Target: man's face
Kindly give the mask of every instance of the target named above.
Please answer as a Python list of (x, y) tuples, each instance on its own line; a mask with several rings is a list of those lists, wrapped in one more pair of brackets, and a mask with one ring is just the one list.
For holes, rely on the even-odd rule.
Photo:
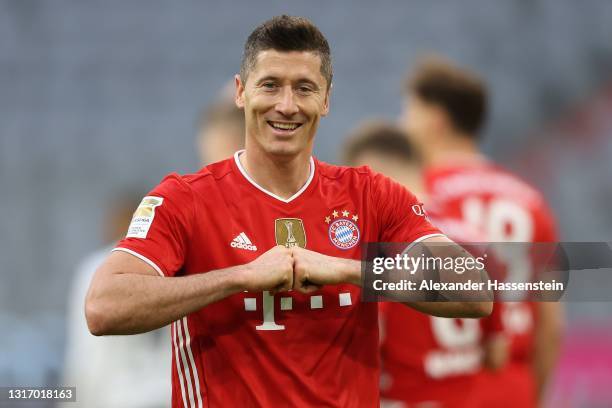
[(236, 75), (236, 105), (245, 110), (247, 144), (256, 145), (258, 149), (268, 154), (286, 156), (292, 156), (306, 151), (310, 152), (316, 131), (321, 117), (326, 116), (329, 110), (329, 94), (326, 80), (320, 72), (321, 61), (319, 56), (311, 52), (281, 52), (274, 50), (265, 50), (258, 54), (256, 64), (249, 73), (246, 84)]
[(401, 120), (402, 126), (407, 132), (413, 142), (419, 145), (432, 141), (441, 130), (442, 123), (441, 110), (436, 106), (425, 102), (415, 95), (411, 95), (405, 99)]

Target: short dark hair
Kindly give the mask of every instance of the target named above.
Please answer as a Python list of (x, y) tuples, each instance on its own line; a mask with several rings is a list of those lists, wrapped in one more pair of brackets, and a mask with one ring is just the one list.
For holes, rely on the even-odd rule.
[(488, 97), (485, 83), (478, 75), (465, 69), (460, 68), (449, 61), (437, 56), (430, 56), (422, 59), (413, 73), (408, 76), (406, 80), (405, 89), (409, 94), (413, 94), (425, 102), (436, 105), (444, 109), (456, 129), (466, 134), (476, 138), (486, 118), (487, 112)]
[(370, 120), (363, 123), (350, 133), (346, 140), (344, 148), (344, 162), (349, 165), (354, 165), (357, 158), (362, 154), (368, 152), (377, 153), (389, 157), (393, 157), (403, 162), (420, 165), (421, 163), (421, 158), (420, 154), (410, 142), (406, 134), (402, 129), (390, 122), (382, 120)]
[(328, 90), (331, 84), (333, 75), (330, 48), (327, 40), (318, 28), (309, 20), (303, 17), (281, 15), (272, 18), (259, 25), (249, 36), (245, 44), (240, 71), (241, 81), (246, 82), (249, 72), (254, 66), (259, 52), (271, 49), (281, 51), (309, 51), (319, 55), (321, 62), (320, 72), (327, 81)]

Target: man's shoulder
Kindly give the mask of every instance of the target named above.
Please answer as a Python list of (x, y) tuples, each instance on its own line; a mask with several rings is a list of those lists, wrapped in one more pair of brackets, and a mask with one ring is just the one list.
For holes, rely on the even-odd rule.
[(335, 165), (320, 161), (321, 160), (316, 160), (316, 164), (318, 167), (320, 176), (323, 178), (333, 180), (341, 179), (346, 177), (351, 178), (367, 179), (372, 176), (373, 172), (368, 166), (352, 167)]
[(332, 165), (324, 162), (318, 162), (319, 166), (319, 172), (322, 183), (329, 185), (341, 184), (354, 193), (367, 193), (378, 192), (378, 196), (385, 196), (388, 194), (400, 191), (407, 191), (405, 187), (386, 176), (373, 170), (368, 166), (353, 167)]
[(233, 172), (230, 159), (226, 159), (218, 162), (207, 165), (198, 170), (197, 172), (185, 174), (171, 173), (164, 178), (160, 184), (176, 184), (178, 188), (183, 188), (193, 190), (198, 190), (205, 189), (226, 176)]
[(545, 205), (545, 200), (542, 194), (528, 182), (513, 172), (497, 164), (489, 162), (459, 166), (452, 166), (430, 169), (427, 174), (432, 196), (441, 196), (456, 197), (481, 193), (499, 197), (507, 197), (532, 206), (538, 206)]
[(517, 173), (498, 164), (491, 164), (490, 169), (488, 174), (492, 177), (491, 183), (494, 183), (505, 190), (505, 196), (514, 198), (518, 201), (522, 202), (536, 209), (547, 208), (548, 204), (542, 192), (532, 184)]

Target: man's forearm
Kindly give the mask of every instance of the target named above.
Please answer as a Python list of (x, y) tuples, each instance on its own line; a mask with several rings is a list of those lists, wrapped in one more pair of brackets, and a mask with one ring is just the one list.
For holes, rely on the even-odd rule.
[[(404, 304), (421, 312), (435, 316), (460, 318), (462, 317), (473, 318), (489, 316), (492, 311), (493, 303), (488, 301), (476, 302), (458, 302), (448, 301), (426, 302), (414, 301), (416, 302), (404, 302)], [(362, 285), (362, 267), (360, 261), (338, 258), (338, 268), (345, 276), (344, 280), (348, 283), (351, 283), (360, 286)]]
[(493, 305), (492, 302), (464, 302), (442, 301), (438, 301), (436, 302), (404, 302), (405, 305), (424, 313), (434, 316), (450, 318), (477, 318), (489, 316), (491, 314)]
[(246, 266), (239, 266), (185, 277), (164, 277), (126, 273), (117, 273), (110, 277), (105, 277), (104, 281), (92, 286), (86, 298), (86, 314), (90, 331), (95, 335), (137, 334), (162, 327), (210, 304), (243, 290), (241, 284), (239, 271)]
[(350, 259), (338, 258), (340, 262), (339, 263), (339, 267), (344, 275), (344, 281), (347, 283), (353, 284), (357, 286), (362, 286), (362, 267), (360, 261)]

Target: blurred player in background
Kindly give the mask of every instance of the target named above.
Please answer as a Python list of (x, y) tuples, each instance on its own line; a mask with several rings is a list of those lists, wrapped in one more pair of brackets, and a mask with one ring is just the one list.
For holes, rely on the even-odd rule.
[[(399, 303), (380, 303), (380, 312), (382, 372), (381, 377), (382, 407), (445, 407), (450, 408), (473, 407), (476, 388), (476, 374), (484, 368), (498, 370), (507, 360), (507, 342), (503, 332), (499, 312), (478, 321), (471, 319), (453, 319), (430, 316), (407, 308)], [(386, 175), (410, 189), (429, 208), (428, 200), (423, 189), (422, 175), (422, 162), (419, 154), (401, 129), (395, 125), (381, 121), (370, 121), (359, 126), (348, 138), (344, 148), (344, 162), (352, 166), (369, 165), (373, 170)], [(456, 242), (481, 242), (485, 240), (478, 231), (466, 224), (463, 220), (428, 211), (430, 221)]]
[[(437, 57), (423, 60), (407, 79), (402, 124), (413, 142), (420, 150), (427, 170), (424, 178), (426, 191), (430, 201), (443, 214), (462, 219), (482, 231), (490, 242), (553, 242), (557, 240), (555, 224), (552, 213), (541, 194), (522, 180), (488, 160), (478, 149), (480, 131), (488, 109), (486, 86), (478, 76)], [(498, 373), (482, 376), (480, 389), (489, 394), (484, 406), (533, 407), (541, 397), (558, 355), (562, 326), (561, 304), (555, 303), (503, 302), (501, 308), (505, 332), (510, 336), (511, 346), (510, 364)], [(530, 280), (530, 260), (528, 254), (515, 254), (511, 257), (497, 254), (506, 264), (507, 279)]]
[(63, 376), (63, 385), (76, 387), (76, 402), (64, 403), (64, 407), (99, 408), (113, 407), (122, 408), (162, 408), (170, 397), (171, 389), (168, 379), (171, 360), (167, 348), (169, 333), (167, 327), (136, 336), (95, 337), (89, 332), (83, 311), (85, 295), (95, 271), (102, 263), (116, 243), (124, 237), (133, 214), (141, 198), (136, 192), (118, 194), (115, 199), (109, 201), (109, 210), (103, 225), (105, 246), (86, 257), (80, 264), (76, 271), (68, 298), (66, 358)]
[(234, 86), (233, 81), (224, 87), (216, 101), (201, 113), (198, 123), (198, 132), (196, 143), (200, 160), (203, 165), (214, 163), (233, 156), (236, 151), (243, 149), (244, 145), (244, 139), (245, 125), (244, 112), (236, 107), (234, 100)]

